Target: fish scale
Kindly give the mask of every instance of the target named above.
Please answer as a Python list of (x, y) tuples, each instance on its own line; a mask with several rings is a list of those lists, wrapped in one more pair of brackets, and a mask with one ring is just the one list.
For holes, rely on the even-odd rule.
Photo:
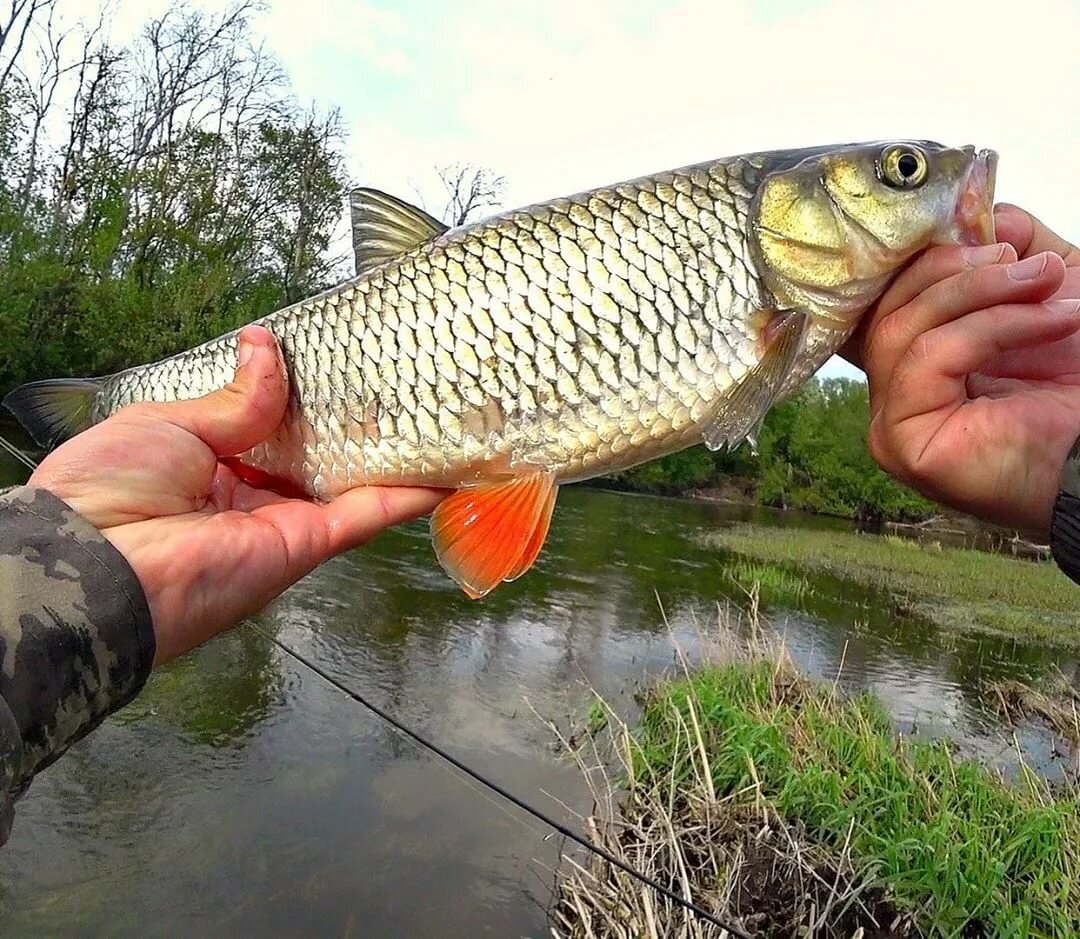
[[(714, 449), (734, 446), (750, 435), (774, 401), (794, 390), (838, 349), (899, 267), (934, 239), (950, 243), (993, 236), (981, 219), (958, 229), (959, 205), (977, 205), (988, 219), (993, 161), (969, 148), (953, 150), (925, 142), (842, 146), (751, 154), (694, 165), (555, 199), (452, 230), (410, 205), (370, 189), (352, 194), (357, 276), (330, 290), (259, 319), (278, 339), (290, 383), (290, 405), (273, 436), (233, 462), (247, 478), (265, 484), (283, 483), (323, 500), (360, 485), (424, 485), (456, 489), (432, 518), (436, 552), (444, 566), (472, 597), (526, 571), (544, 541), (558, 485), (617, 471), (700, 442)], [(100, 379), (34, 383), (5, 399), (36, 436), (52, 442), (137, 401), (174, 401), (206, 395), (230, 381), (236, 368), (237, 332), (164, 360)], [(888, 180), (883, 169), (913, 163), (935, 173), (931, 181)], [(884, 157), (895, 147), (907, 148), (907, 163)]]

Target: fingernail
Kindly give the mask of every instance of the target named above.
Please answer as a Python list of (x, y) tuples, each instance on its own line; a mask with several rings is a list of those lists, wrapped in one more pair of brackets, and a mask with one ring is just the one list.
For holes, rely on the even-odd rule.
[(1071, 315), (1080, 313), (1080, 299), (1059, 299), (1044, 302), (1045, 308), (1050, 312), (1065, 315)]
[(1004, 254), (1006, 246), (1002, 244), (994, 244), (981, 246), (964, 248), (962, 255), (965, 261), (972, 265), (992, 264), (1000, 260)]
[(255, 344), (245, 339), (239, 340), (238, 355), (238, 368), (242, 368), (250, 361), (254, 354), (255, 350)]
[(1006, 269), (1008, 277), (1015, 281), (1026, 281), (1033, 280), (1039, 277), (1045, 269), (1048, 260), (1047, 255), (1043, 253), (1010, 264)]

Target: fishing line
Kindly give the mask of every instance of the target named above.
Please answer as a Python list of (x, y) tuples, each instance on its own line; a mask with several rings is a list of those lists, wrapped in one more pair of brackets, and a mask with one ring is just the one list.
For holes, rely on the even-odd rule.
[(9, 441), (0, 433), (0, 445), (5, 451), (32, 471), (37, 468), (37, 463), (14, 444)]
[(471, 768), (449, 753), (411, 729), (387, 712), (329, 674), (315, 663), (251, 621), (252, 628), (291, 657), (305, 666), (329, 684), (383, 720), (424, 749), (432, 753), (490, 791), (495, 793), (532, 817), (689, 911), (697, 917), (714, 925), (738, 939), (751, 939), (750, 935), (723, 921), (692, 901), (686, 899), (652, 878), (629, 865), (607, 850), (592, 843), (568, 827)]

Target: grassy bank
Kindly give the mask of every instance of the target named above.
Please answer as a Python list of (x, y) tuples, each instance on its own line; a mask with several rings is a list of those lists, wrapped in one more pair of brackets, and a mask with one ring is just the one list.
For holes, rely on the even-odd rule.
[[(806, 681), (782, 654), (742, 654), (660, 686), (647, 696), (639, 725), (631, 731), (611, 716), (617, 770), (609, 774), (595, 753), (574, 752), (592, 784), (598, 807), (588, 825), (596, 840), (718, 915), (732, 919), (753, 935), (771, 936), (885, 936), (1073, 936), (1080, 927), (1080, 829), (1073, 796), (1053, 794), (1026, 769), (1017, 783), (1009, 785), (976, 763), (956, 761), (945, 743), (903, 741), (894, 736), (887, 714), (870, 695), (844, 699), (833, 686)], [(601, 863), (563, 872), (553, 916), (563, 936), (722, 936)]]
[(1080, 648), (1080, 591), (1052, 563), (1026, 561), (974, 550), (947, 548), (899, 537), (762, 527), (743, 525), (709, 535), (711, 543), (755, 561), (781, 565), (800, 574), (822, 573), (845, 578), (888, 594), (899, 613), (914, 613), (946, 629), (979, 631)]

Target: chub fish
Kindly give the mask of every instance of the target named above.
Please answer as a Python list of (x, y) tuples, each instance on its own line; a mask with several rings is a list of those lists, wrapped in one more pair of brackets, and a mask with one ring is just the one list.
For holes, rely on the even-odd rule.
[[(702, 442), (712, 449), (733, 448), (755, 433), (769, 407), (801, 386), (844, 342), (900, 269), (930, 244), (990, 244), (996, 153), (923, 141), (897, 141), (754, 153), (683, 167), (523, 208), (453, 229), (395, 197), (365, 187), (350, 193), (356, 277), (259, 320), (280, 342), (290, 381), (288, 414), (272, 438), (232, 461), (253, 481), (293, 488), (322, 501), (360, 485), (419, 485), (453, 489), (431, 517), (437, 559), (470, 597), (479, 597), (530, 569), (546, 538), (559, 485), (617, 471)], [(50, 447), (131, 403), (200, 397), (230, 381), (237, 362), (235, 331), (164, 360), (100, 378), (35, 382), (14, 390), (4, 402), (42, 446)]]

